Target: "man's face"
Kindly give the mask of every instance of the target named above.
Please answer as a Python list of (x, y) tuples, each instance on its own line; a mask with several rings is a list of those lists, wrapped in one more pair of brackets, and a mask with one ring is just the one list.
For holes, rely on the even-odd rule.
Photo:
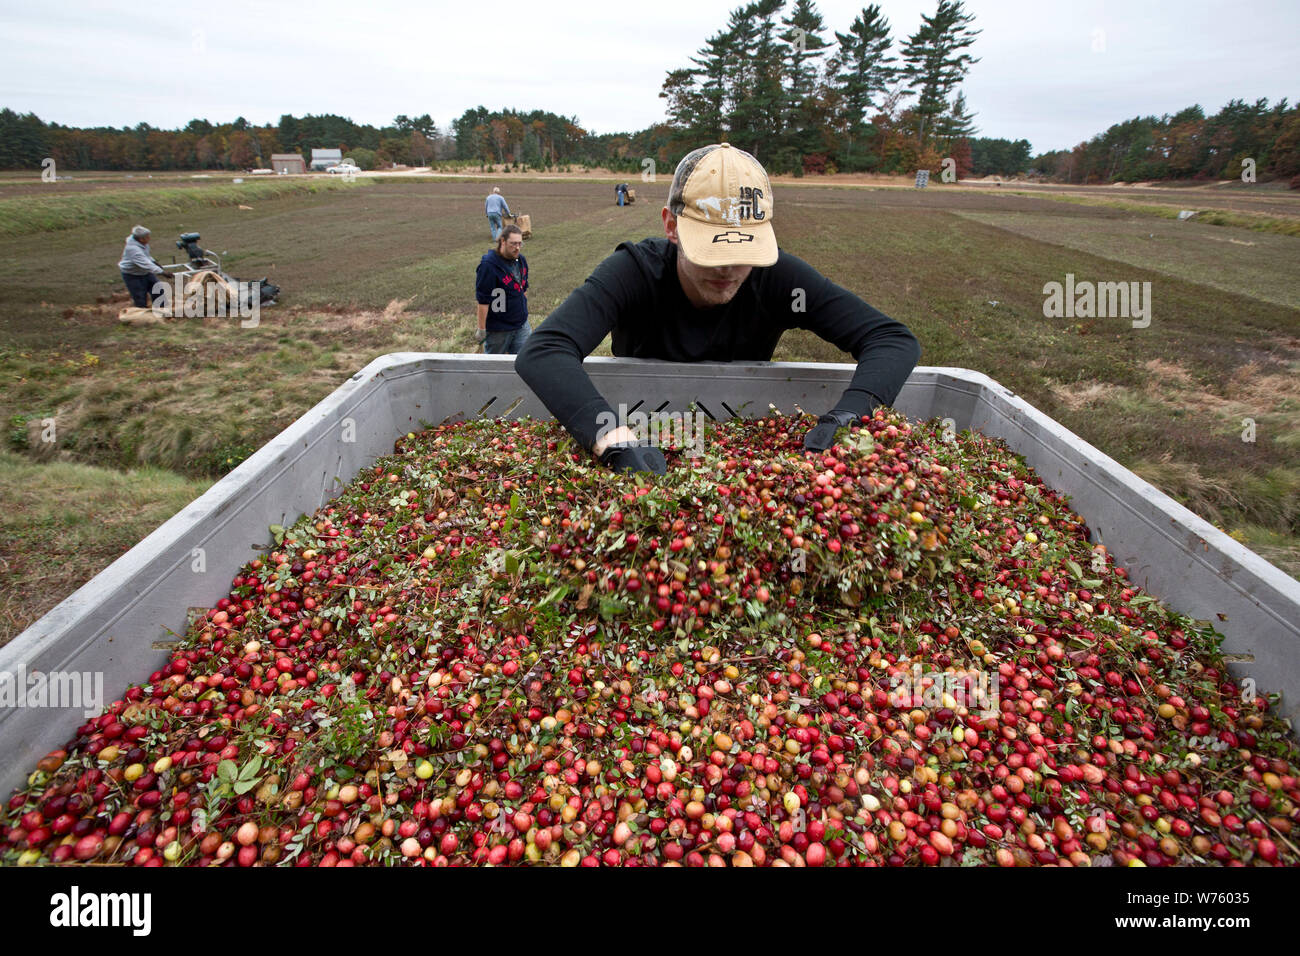
[(713, 267), (700, 266), (688, 260), (678, 240), (676, 218), (666, 207), (663, 212), (666, 236), (678, 246), (677, 269), (679, 280), (688, 299), (696, 308), (705, 308), (727, 304), (734, 297), (749, 276), (752, 267), (748, 265)]
[(512, 260), (517, 259), (521, 253), (523, 241), (521, 234), (516, 233), (504, 236), (499, 240), (498, 251), (503, 257)]
[(151, 237), (147, 232), (146, 234), (136, 237), (138, 242), (144, 245), (149, 245)]

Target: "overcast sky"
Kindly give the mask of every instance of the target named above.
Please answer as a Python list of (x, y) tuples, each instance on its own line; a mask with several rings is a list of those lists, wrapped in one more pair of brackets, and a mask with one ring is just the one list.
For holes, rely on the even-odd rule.
[[(399, 114), (431, 114), (442, 129), (468, 107), (540, 109), (576, 117), (591, 132), (635, 131), (664, 118), (659, 92), (666, 71), (682, 66), (740, 3), (697, 0), (535, 2), (386, 2), (370, 0), (275, 3), (238, 0), (170, 4), (0, 0), (0, 105), (73, 126), (149, 124), (174, 129), (199, 116), (220, 123), (241, 115), (257, 124), (277, 122), (280, 114), (335, 113), (380, 126)], [(971, 52), (980, 57), (963, 86), (981, 136), (1029, 139), (1035, 152), (1071, 146), (1134, 115), (1171, 113), (1197, 102), (1210, 114), (1232, 98), (1300, 101), (1300, 7), (1298, 0), (1246, 0), (1238, 4), (1199, 0), (966, 0), (982, 32)], [(886, 0), (882, 4), (898, 47), (937, 0)], [(818, 0), (828, 28), (845, 31), (863, 3)]]

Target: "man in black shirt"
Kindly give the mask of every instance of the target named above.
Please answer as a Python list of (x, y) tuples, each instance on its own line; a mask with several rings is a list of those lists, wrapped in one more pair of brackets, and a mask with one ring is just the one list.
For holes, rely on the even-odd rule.
[(892, 403), (920, 356), (920, 346), (910, 331), (794, 256), (778, 249), (772, 227), (772, 189), (763, 167), (749, 154), (724, 143), (693, 150), (677, 167), (663, 219), (666, 238), (621, 244), (534, 332), (516, 359), (516, 371), (572, 436), (610, 468), (663, 472), (667, 465), (659, 450), (645, 447), (627, 427), (600, 427), (614, 418), (613, 410), (592, 384), (580, 363), (610, 333), (614, 356), (686, 361), (770, 360), (781, 336), (788, 328), (806, 328), (853, 355), (859, 366), (840, 400), (805, 437), (805, 448), (821, 451), (832, 446), (836, 430), (872, 412), (877, 405)]

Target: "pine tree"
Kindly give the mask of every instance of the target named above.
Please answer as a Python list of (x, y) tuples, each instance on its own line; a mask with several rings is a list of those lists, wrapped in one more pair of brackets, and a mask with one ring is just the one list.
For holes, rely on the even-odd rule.
[(747, 108), (750, 152), (761, 160), (779, 147), (786, 127), (787, 113), (787, 94), (783, 86), (783, 45), (778, 42), (777, 17), (784, 5), (784, 0), (756, 0), (748, 9), (754, 27), (754, 42), (750, 56), (752, 60), (753, 84)]
[(669, 71), (664, 81), (658, 96), (667, 101), (665, 109), (668, 122), (675, 127), (681, 129), (688, 138), (696, 134), (705, 124), (703, 117), (706, 110), (705, 100), (696, 81), (697, 72), (687, 67)]
[(7, 107), (0, 111), (0, 168), (39, 167), (43, 159), (48, 155), (48, 139), (44, 123), (33, 113), (19, 114)]
[(755, 120), (753, 105), (753, 99), (757, 82), (757, 65), (751, 52), (758, 38), (752, 5), (732, 10), (727, 28), (722, 36), (725, 40), (722, 80), (724, 138), (743, 148), (752, 149), (752, 125)]
[(959, 92), (948, 109), (935, 120), (934, 134), (940, 146), (948, 150), (956, 140), (970, 137), (977, 131), (974, 122), (974, 114), (968, 113), (963, 93)]
[(949, 95), (960, 83), (971, 65), (979, 60), (964, 51), (973, 44), (980, 31), (969, 29), (974, 17), (964, 11), (961, 0), (940, 0), (933, 16), (922, 16), (922, 25), (909, 39), (902, 51), (904, 64), (900, 71), (918, 102), (910, 108), (916, 118), (918, 146), (925, 148), (928, 132), (933, 136), (933, 121), (947, 109)]
[(887, 55), (892, 44), (889, 21), (882, 15), (879, 5), (874, 4), (862, 9), (846, 33), (835, 32), (838, 49), (828, 66), (828, 78), (839, 105), (839, 125), (848, 139), (848, 154), (852, 154), (854, 140), (862, 137), (868, 116), (868, 111), (877, 106), (876, 97), (887, 90), (895, 75), (894, 57)]
[(802, 169), (802, 156), (818, 151), (821, 144), (820, 128), (825, 120), (821, 99), (818, 95), (819, 77), (819, 60), (830, 47), (822, 35), (826, 25), (813, 0), (796, 0), (793, 11), (780, 22), (786, 29), (780, 38), (785, 45), (782, 52), (784, 72), (786, 79), (786, 130), (782, 149), (788, 165), (793, 164)]
[(694, 122), (686, 124), (687, 128), (711, 140), (724, 139), (724, 118), (731, 106), (728, 82), (734, 71), (735, 49), (734, 36), (730, 30), (723, 30), (708, 39), (704, 48), (691, 58), (696, 67), (688, 72), (692, 78), (700, 81), (696, 98), (690, 101), (694, 106)]

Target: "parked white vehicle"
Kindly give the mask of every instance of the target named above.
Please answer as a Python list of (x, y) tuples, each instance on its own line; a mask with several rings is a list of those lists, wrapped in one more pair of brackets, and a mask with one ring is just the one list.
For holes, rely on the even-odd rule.
[(333, 174), (354, 175), (360, 171), (359, 167), (350, 160), (345, 160), (340, 163), (328, 168), (328, 173)]

